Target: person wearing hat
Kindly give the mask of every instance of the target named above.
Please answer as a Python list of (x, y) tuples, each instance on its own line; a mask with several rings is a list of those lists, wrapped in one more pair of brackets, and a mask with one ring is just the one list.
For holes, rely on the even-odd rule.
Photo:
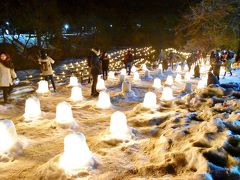
[(52, 63), (53, 65), (55, 61), (50, 57), (47, 54), (44, 50), (41, 50), (40, 53), (40, 58), (38, 60), (39, 65), (40, 63), (40, 68), (43, 76), (46, 81), (51, 80), (52, 86), (54, 90), (55, 93), (56, 91), (56, 86), (54, 80), (53, 74)]

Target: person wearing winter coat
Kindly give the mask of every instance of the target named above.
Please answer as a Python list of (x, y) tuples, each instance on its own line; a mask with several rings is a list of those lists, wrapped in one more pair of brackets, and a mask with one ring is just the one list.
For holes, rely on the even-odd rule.
[(4, 52), (1, 52), (0, 55), (0, 87), (3, 91), (3, 95), (4, 103), (7, 103), (8, 101), (8, 96), (9, 96), (12, 89), (13, 83), (13, 81), (17, 79), (17, 76), (14, 70), (14, 67), (10, 57), (11, 56)]
[(163, 59), (162, 64), (162, 66), (163, 72), (167, 71), (168, 67), (168, 59)]
[(158, 64), (159, 65), (161, 63), (166, 59), (166, 55), (164, 51), (164, 50), (161, 49), (158, 59), (157, 65)]
[(128, 75), (130, 75), (132, 66), (133, 64), (133, 56), (130, 50), (128, 50), (126, 56), (125, 54), (124, 62), (126, 70), (128, 73)]
[(196, 64), (195, 68), (194, 66), (194, 78), (200, 78), (200, 68), (199, 64)]
[(173, 70), (173, 65), (175, 57), (174, 53), (173, 52), (172, 50), (169, 55), (169, 61), (171, 69)]
[(217, 57), (213, 63), (213, 69), (212, 67), (213, 72), (213, 75), (215, 75), (219, 81), (220, 77), (219, 78), (220, 74), (220, 70), (222, 63), (223, 62), (219, 59)]
[(211, 84), (220, 84), (219, 81), (219, 80), (210, 70), (208, 73), (207, 86), (209, 86)]
[(216, 56), (214, 51), (212, 51), (210, 57), (210, 66), (211, 66), (210, 70), (213, 70), (214, 63), (216, 59)]
[(88, 57), (88, 65), (90, 69), (90, 71), (92, 78), (93, 82), (92, 83), (91, 92), (91, 96), (95, 97), (99, 95), (99, 94), (96, 89), (96, 87), (98, 80), (98, 75), (101, 74), (100, 60), (99, 59), (100, 54), (100, 50), (96, 49), (92, 48), (94, 49), (91, 49), (90, 54)]
[(191, 56), (187, 58), (187, 63), (189, 71), (190, 71), (191, 67), (194, 62), (194, 54), (191, 55)]
[(232, 71), (231, 73), (232, 68), (232, 64), (234, 60), (234, 54), (232, 57), (231, 52), (226, 53), (223, 57), (224, 59), (223, 58), (225, 70), (224, 77), (225, 77), (227, 72), (230, 72), (230, 76), (232, 76)]
[(41, 50), (40, 53), (40, 59), (39, 57), (38, 62), (40, 65), (41, 71), (43, 76), (46, 81), (50, 80), (52, 84), (52, 86), (54, 90), (55, 93), (56, 91), (56, 86), (54, 80), (53, 74), (52, 63), (53, 65), (55, 61), (50, 57), (47, 54), (44, 50)]
[(103, 79), (106, 80), (108, 75), (109, 62), (109, 58), (106, 52), (103, 52), (100, 57), (100, 61), (102, 62), (102, 69)]

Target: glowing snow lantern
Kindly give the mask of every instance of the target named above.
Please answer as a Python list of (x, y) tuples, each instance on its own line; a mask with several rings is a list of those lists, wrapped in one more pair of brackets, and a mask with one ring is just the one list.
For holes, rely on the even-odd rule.
[(201, 66), (200, 69), (201, 74), (202, 73), (206, 73), (206, 67), (205, 66)]
[(207, 85), (208, 75), (206, 75), (201, 78), (203, 82)]
[(79, 87), (73, 87), (71, 91), (71, 97), (70, 98), (71, 100), (76, 102), (77, 101), (82, 101), (83, 99), (82, 93), (82, 89)]
[(109, 109), (111, 107), (111, 103), (109, 94), (106, 92), (105, 91), (101, 91), (98, 98), (97, 107), (103, 109)]
[(81, 133), (74, 133), (67, 135), (64, 139), (64, 152), (61, 156), (58, 163), (59, 167), (64, 169), (67, 174), (75, 175), (76, 174), (81, 170), (86, 169), (94, 164), (94, 161), (93, 156), (86, 142), (86, 140), (85, 136)]
[(189, 71), (189, 69), (187, 65), (188, 64), (185, 64), (184, 69), (184, 71)]
[(190, 72), (186, 72), (184, 77), (185, 81), (190, 81), (191, 77)]
[(153, 88), (160, 89), (162, 87), (161, 82), (162, 81), (158, 78), (156, 78), (154, 79)]
[(138, 71), (134, 72), (133, 80), (136, 81), (140, 80), (140, 77), (138, 72), (136, 72)]
[(182, 76), (179, 74), (177, 74), (175, 80), (176, 82), (181, 83), (182, 81)]
[(206, 65), (206, 72), (210, 72), (209, 71), (211, 67), (210, 65)]
[(126, 69), (121, 69), (121, 70), (120, 74), (126, 76)]
[(173, 92), (172, 88), (168, 87), (164, 87), (161, 98), (161, 100), (166, 101), (171, 101), (175, 98), (173, 96)]
[(36, 92), (39, 93), (43, 94), (44, 93), (48, 93), (49, 91), (48, 82), (44, 80), (40, 80), (42, 81), (38, 82), (38, 88)]
[(36, 97), (31, 97), (27, 99), (25, 103), (25, 112), (24, 117), (26, 120), (30, 119), (39, 118), (37, 117), (41, 116), (41, 111), (40, 102), (38, 98)]
[(171, 86), (173, 83), (173, 78), (170, 74), (168, 77), (167, 75), (167, 79), (165, 83), (166, 84)]
[(178, 65), (176, 69), (176, 70), (178, 73), (182, 71), (182, 69), (180, 65)]
[(201, 80), (198, 82), (197, 89), (201, 89), (206, 87), (206, 82), (203, 80)]
[(146, 64), (143, 64), (142, 66), (142, 70), (146, 71), (147, 70), (149, 69), (147, 68)]
[(155, 93), (151, 92), (147, 92), (145, 95), (144, 99), (143, 106), (147, 108), (152, 109), (157, 107), (157, 98)]
[(106, 89), (105, 83), (103, 79), (102, 79), (100, 75), (98, 77), (98, 81), (96, 87), (97, 90), (101, 91)]
[(112, 113), (110, 124), (110, 132), (112, 137), (118, 139), (128, 139), (131, 134), (130, 130), (127, 124), (127, 119), (124, 113), (118, 111), (113, 114)]
[(63, 125), (70, 125), (75, 123), (73, 116), (72, 109), (70, 104), (66, 102), (62, 102), (58, 104), (56, 110), (56, 119), (55, 119), (58, 124)]
[(132, 71), (133, 73), (137, 71), (136, 67), (134, 65), (131, 69), (131, 73)]
[(0, 153), (5, 153), (11, 151), (12, 148), (16, 145), (17, 141), (17, 135), (16, 130), (14, 124), (11, 120), (1, 120), (0, 123)]
[(208, 59), (206, 62), (207, 67), (208, 66), (210, 65), (210, 61)]
[(122, 83), (126, 78), (126, 69), (122, 69), (120, 73), (120, 83)]
[(162, 67), (162, 64), (159, 64), (158, 69), (160, 70), (164, 69)]
[(71, 77), (70, 78), (70, 84), (69, 85), (73, 87), (75, 86), (79, 86), (78, 78), (74, 76), (73, 76)]
[(108, 78), (111, 79), (115, 79), (115, 73), (112, 71), (110, 71), (108, 75)]

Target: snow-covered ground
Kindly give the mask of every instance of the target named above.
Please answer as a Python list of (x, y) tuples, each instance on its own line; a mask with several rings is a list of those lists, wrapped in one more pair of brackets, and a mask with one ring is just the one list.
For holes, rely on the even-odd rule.
[[(151, 70), (149, 74), (138, 68), (141, 80), (133, 80), (133, 73), (125, 78), (130, 84), (123, 93), (119, 75), (113, 80), (109, 79), (105, 82), (112, 104), (109, 109), (100, 109), (97, 105), (98, 98), (90, 97), (91, 84), (82, 84), (82, 89), (84, 100), (79, 102), (70, 101), (71, 89), (67, 84), (59, 83), (57, 87), (57, 93), (49, 93), (41, 95), (35, 93), (35, 85), (20, 86), (11, 96), (11, 104), (6, 105), (0, 104), (0, 119), (10, 119), (15, 123), (18, 139), (23, 149), (16, 154), (0, 154), (0, 179), (76, 179), (80, 178), (91, 179), (212, 179), (240, 179), (239, 163), (240, 151), (239, 145), (240, 141), (239, 137), (240, 133), (239, 121), (240, 117), (240, 105), (239, 94), (232, 88), (227, 89), (212, 87), (196, 89), (199, 79), (191, 78), (188, 82), (192, 82), (192, 91), (185, 92), (185, 82), (174, 82), (172, 86), (174, 99), (169, 102), (161, 100), (163, 89), (156, 89), (152, 87), (154, 77), (160, 77), (163, 87), (168, 73), (176, 77), (176, 72), (167, 72), (163, 75), (158, 73), (159, 70)], [(64, 137), (74, 132), (80, 132), (85, 135), (87, 144), (93, 154), (94, 164), (72, 175), (59, 167), (60, 158), (64, 151)], [(128, 125), (132, 135), (123, 141), (110, 135), (110, 125), (111, 115), (117, 111), (121, 111), (126, 115)], [(77, 124), (74, 129), (61, 127), (55, 122), (57, 104), (64, 101), (72, 105), (73, 117)], [(42, 113), (40, 117), (29, 122), (24, 118), (25, 100), (31, 96), (36, 96), (40, 99)], [(157, 106), (153, 109), (146, 108), (143, 104), (145, 93), (150, 91), (156, 93), (157, 99)], [(233, 70), (233, 76), (221, 77), (221, 83), (240, 82), (240, 69)], [(185, 72), (181, 70), (180, 74), (184, 76)], [(5, 139), (0, 136), (0, 143)]]

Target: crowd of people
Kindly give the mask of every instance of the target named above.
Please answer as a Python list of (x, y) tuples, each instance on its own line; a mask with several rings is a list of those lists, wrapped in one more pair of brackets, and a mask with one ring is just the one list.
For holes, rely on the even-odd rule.
[(223, 66), (225, 71), (224, 76), (225, 77), (228, 71), (229, 72), (231, 77), (232, 75), (232, 65), (233, 63), (236, 59), (236, 55), (233, 51), (227, 50), (218, 50), (216, 51), (212, 51), (210, 57), (211, 72), (212, 70), (213, 72), (213, 73), (217, 78), (219, 81), (220, 71), (221, 66)]
[[(89, 84), (92, 80), (91, 96), (95, 97), (99, 95), (99, 93), (96, 88), (98, 80), (99, 75), (102, 75), (103, 79), (107, 81), (108, 75), (110, 58), (106, 51), (101, 52), (99, 48), (91, 48), (88, 58), (89, 74)], [(232, 77), (232, 62), (240, 62), (240, 49), (235, 53), (229, 50), (220, 50), (212, 51), (210, 55), (210, 63), (211, 67), (209, 71), (219, 81), (220, 72), (220, 68), (223, 66), (225, 70), (224, 77), (229, 73)], [(0, 52), (0, 87), (3, 91), (3, 95), (4, 103), (8, 103), (8, 98), (13, 88), (14, 83), (16, 82), (17, 78), (11, 58), (11, 56), (6, 52)], [(38, 55), (37, 61), (40, 66), (40, 68), (42, 75), (46, 81), (51, 81), (54, 92), (56, 92), (56, 86), (54, 81), (52, 64), (54, 64), (54, 60), (48, 56), (45, 50), (41, 50)], [(173, 69), (173, 65), (177, 61), (176, 55), (173, 51), (167, 52), (162, 49), (156, 62), (157, 65), (161, 63), (164, 72), (170, 67)], [(199, 65), (201, 60), (206, 59), (206, 54), (202, 53), (202, 51), (198, 50), (187, 58), (186, 62), (190, 70), (193, 64), (195, 65), (194, 74), (195, 77), (200, 77), (200, 69)], [(124, 58), (123, 63), (127, 72), (129, 76), (134, 62), (134, 56), (130, 49), (128, 50)]]
[[(89, 82), (90, 84), (92, 78), (92, 85), (91, 92), (91, 96), (95, 97), (99, 95), (99, 93), (96, 88), (98, 80), (98, 76), (102, 74), (103, 79), (106, 80), (107, 80), (108, 76), (109, 66), (109, 61), (110, 59), (107, 53), (104, 50), (101, 54), (100, 49), (96, 48), (92, 48), (88, 57), (89, 74), (91, 75), (89, 78)], [(132, 53), (129, 49), (124, 57), (124, 61), (123, 62), (127, 72), (129, 76), (130, 75), (132, 66), (133, 66), (134, 58)]]
[[(232, 65), (234, 62), (239, 63), (240, 61), (240, 49), (239, 49), (236, 54), (234, 51), (230, 50), (220, 50), (212, 51), (210, 55), (210, 63), (211, 67), (209, 71), (210, 72), (219, 80), (220, 78), (220, 70), (222, 66), (225, 71), (223, 78), (229, 73), (231, 77), (232, 75)], [(194, 73), (194, 77), (200, 77), (200, 69), (199, 65), (200, 65), (202, 60), (206, 61), (207, 54), (202, 52), (203, 51), (199, 50), (198, 51), (191, 53), (191, 54), (186, 60), (187, 65), (189, 70), (191, 69), (192, 65), (195, 65)], [(163, 71), (166, 71), (170, 66), (173, 70), (173, 63), (181, 63), (176, 60), (176, 55), (173, 51), (167, 52), (163, 51), (162, 49), (159, 55), (158, 62), (158, 63), (162, 63)]]

